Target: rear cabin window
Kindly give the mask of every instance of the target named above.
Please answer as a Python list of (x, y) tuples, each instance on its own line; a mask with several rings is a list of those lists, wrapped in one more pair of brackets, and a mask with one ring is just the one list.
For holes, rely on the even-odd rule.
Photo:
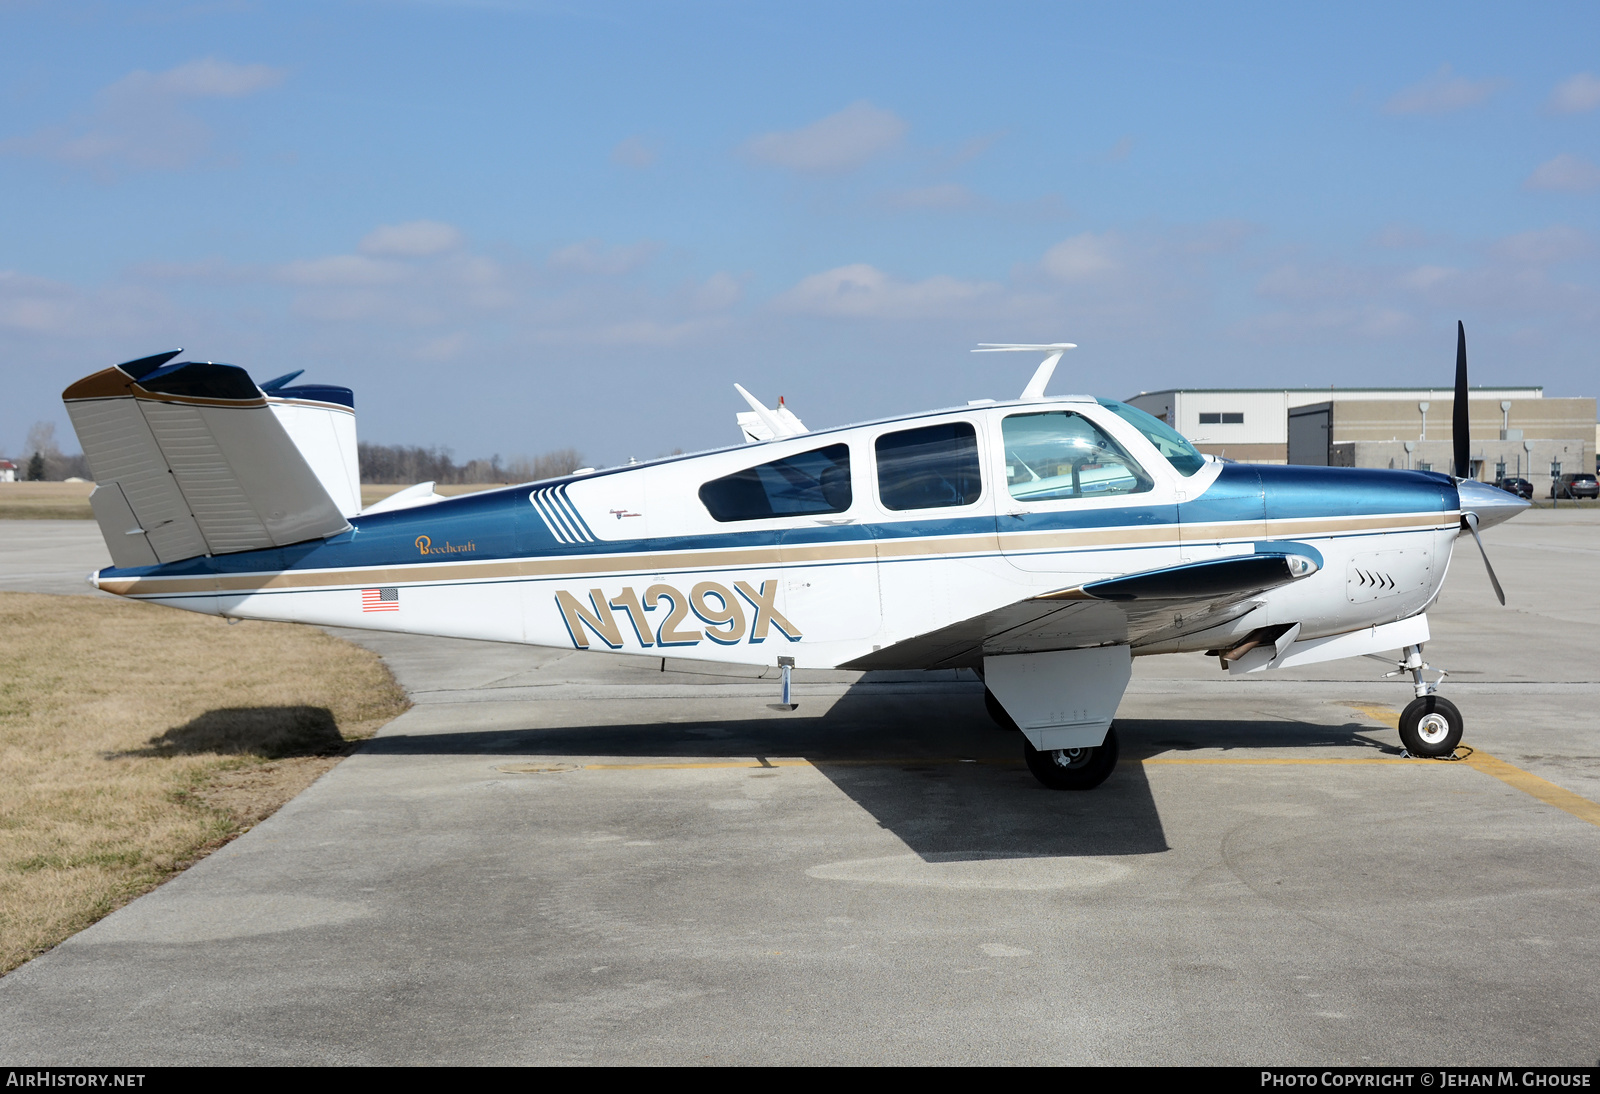
[(1037, 501), (1103, 497), (1149, 491), (1154, 481), (1120, 445), (1083, 416), (1068, 411), (1007, 416), (1003, 423), (1007, 484), (1013, 499)]
[(957, 421), (886, 434), (878, 438), (875, 445), (879, 494), (885, 507), (895, 511), (962, 506), (976, 502), (981, 494), (981, 481), (975, 429), (969, 422)]
[(699, 490), (699, 497), (715, 521), (726, 522), (842, 512), (850, 508), (852, 501), (848, 445), (838, 444), (773, 461), (705, 483)]

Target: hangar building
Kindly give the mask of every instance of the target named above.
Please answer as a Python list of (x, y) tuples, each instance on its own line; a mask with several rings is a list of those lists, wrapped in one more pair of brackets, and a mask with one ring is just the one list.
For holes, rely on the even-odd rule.
[[(1203, 452), (1247, 462), (1451, 470), (1454, 389), (1332, 388), (1321, 389), (1180, 389), (1141, 393), (1126, 401), (1173, 425)], [(1484, 482), (1508, 475), (1528, 478), (1541, 493), (1545, 481), (1566, 471), (1588, 471), (1596, 468), (1596, 398), (1544, 398), (1542, 387), (1476, 387), (1469, 390), (1472, 474)]]

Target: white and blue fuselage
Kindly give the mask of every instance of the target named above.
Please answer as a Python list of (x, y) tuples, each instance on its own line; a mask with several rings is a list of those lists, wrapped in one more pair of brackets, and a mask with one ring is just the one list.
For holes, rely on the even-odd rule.
[[(987, 404), (802, 434), (762, 443), (461, 496), (395, 511), (352, 516), (349, 530), (315, 541), (140, 567), (104, 569), (93, 578), (100, 588), (129, 597), (224, 616), (764, 665), (791, 656), (798, 667), (915, 668), (975, 667), (1005, 653), (1125, 645), (1133, 655), (1222, 648), (1259, 629), (1295, 623), (1300, 641), (1414, 618), (1438, 595), (1461, 524), (1463, 502), (1452, 478), (1436, 473), (1251, 465), (1182, 458), (1116, 404), (1068, 396)], [(1315, 571), (1222, 608), (1150, 601), (1135, 615), (1070, 591), (1112, 578), (1289, 548)], [(903, 479), (921, 451), (898, 440), (911, 434), (959, 441), (962, 479), (946, 468), (908, 489)], [(1024, 611), (1009, 628), (1003, 613), (1055, 593), (1050, 616)], [(1086, 459), (1079, 435), (1056, 428), (1063, 421), (1099, 437)], [(782, 475), (802, 478), (823, 467), (788, 494)]]

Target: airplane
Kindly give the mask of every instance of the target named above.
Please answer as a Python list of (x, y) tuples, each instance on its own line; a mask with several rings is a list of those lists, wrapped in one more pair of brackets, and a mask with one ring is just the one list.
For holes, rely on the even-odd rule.
[(772, 409), (735, 384), (750, 410), (737, 416), (744, 444), (446, 498), (424, 482), (362, 508), (351, 389), (296, 381), (299, 371), (258, 384), (237, 365), (178, 360), (181, 349), (123, 363), (76, 381), (62, 395), (97, 484), (90, 501), (114, 563), (88, 580), (110, 594), (238, 620), (270, 620), (765, 666), (779, 670), (782, 708), (793, 710), (792, 669), (971, 669), (984, 681), (990, 717), (1022, 735), (1025, 764), (1045, 787), (1081, 791), (1101, 785), (1118, 761), (1114, 721), (1135, 657), (1203, 651), (1233, 676), (1363, 655), (1386, 661), (1414, 690), (1398, 726), (1408, 755), (1451, 756), (1464, 731), (1460, 711), (1437, 691), (1445, 673), (1426, 664), (1427, 609), (1439, 593), (1458, 537), (1474, 537), (1502, 605), (1506, 599), (1477, 533), (1529, 507), (1527, 501), (1469, 478), (1465, 330), (1459, 323), (1453, 431), (1456, 473), (1245, 464), (1203, 455), (1169, 424), (1121, 401), (1045, 391), (1070, 344), (981, 344), (976, 352), (1031, 352), (1045, 355), (1020, 396), (812, 431), (784, 404)]

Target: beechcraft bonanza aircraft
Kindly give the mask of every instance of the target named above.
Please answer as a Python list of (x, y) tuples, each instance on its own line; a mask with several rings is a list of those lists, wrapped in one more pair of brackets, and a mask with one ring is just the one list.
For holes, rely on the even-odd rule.
[(1233, 674), (1395, 651), (1416, 692), (1399, 725), (1405, 749), (1422, 757), (1452, 754), (1463, 723), (1421, 655), (1430, 635), (1425, 610), (1439, 593), (1457, 538), (1512, 517), (1528, 503), (1465, 477), (1468, 458), (1465, 334), (1459, 334), (1453, 441), (1457, 474), (1237, 464), (1204, 456), (1164, 422), (1121, 402), (1044, 391), (1068, 344), (983, 346), (980, 351), (1035, 351), (1047, 355), (1020, 397), (812, 432), (787, 408), (768, 409), (742, 388), (744, 445), (442, 499), (424, 482), (362, 510), (351, 390), (293, 383), (299, 372), (258, 384), (235, 365), (180, 361), (177, 350), (107, 368), (68, 387), (63, 397), (98, 485), (90, 500), (114, 562), (89, 580), (113, 594), (216, 615), (777, 666), (788, 705), (791, 668), (899, 669), (972, 668), (984, 679), (994, 720), (1021, 730), (1028, 767), (1049, 788), (1088, 789), (1106, 779), (1117, 759), (1113, 719), (1137, 656), (1205, 650)]

